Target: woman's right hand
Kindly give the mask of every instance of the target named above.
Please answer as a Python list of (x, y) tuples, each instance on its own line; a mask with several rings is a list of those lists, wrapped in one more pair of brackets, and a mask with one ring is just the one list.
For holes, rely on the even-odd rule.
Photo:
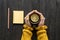
[(35, 10), (34, 10), (30, 12), (26, 15), (25, 20), (25, 24), (29, 25), (30, 27), (31, 25), (29, 21), (29, 15), (33, 13)]

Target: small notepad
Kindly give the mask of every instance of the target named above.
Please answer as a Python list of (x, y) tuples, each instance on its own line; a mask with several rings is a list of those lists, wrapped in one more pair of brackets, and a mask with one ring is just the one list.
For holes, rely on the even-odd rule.
[(18, 11), (14, 10), (13, 13), (13, 24), (23, 24), (24, 22), (24, 11)]

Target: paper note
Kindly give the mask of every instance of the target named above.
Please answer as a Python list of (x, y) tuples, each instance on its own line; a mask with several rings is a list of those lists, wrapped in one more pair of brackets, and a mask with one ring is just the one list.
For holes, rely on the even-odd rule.
[(15, 11), (17, 10), (13, 11), (13, 24), (23, 24), (24, 22), (24, 11)]

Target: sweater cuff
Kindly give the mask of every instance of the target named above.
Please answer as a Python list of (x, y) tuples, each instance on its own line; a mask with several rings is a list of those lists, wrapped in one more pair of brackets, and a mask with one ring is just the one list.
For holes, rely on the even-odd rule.
[(33, 28), (26, 24), (23, 25), (24, 29), (31, 30), (32, 32)]
[(41, 26), (36, 27), (36, 30), (43, 30), (47, 29), (47, 26), (45, 25)]

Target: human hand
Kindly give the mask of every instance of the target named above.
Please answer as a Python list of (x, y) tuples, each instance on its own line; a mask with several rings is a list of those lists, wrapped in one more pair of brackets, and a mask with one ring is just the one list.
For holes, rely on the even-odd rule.
[(33, 14), (33, 12), (35, 12), (40, 15), (40, 21), (38, 25), (39, 26), (40, 26), (44, 25), (45, 19), (45, 18), (42, 13), (41, 13), (36, 10), (32, 10), (34, 11), (29, 12), (25, 18), (25, 23), (30, 26), (31, 26), (30, 22), (29, 21), (29, 15)]
[(36, 11), (34, 10), (30, 12), (26, 15), (25, 20), (25, 24), (26, 24), (30, 26), (31, 26), (30, 22), (29, 21), (29, 15), (30, 15), (34, 12)]

